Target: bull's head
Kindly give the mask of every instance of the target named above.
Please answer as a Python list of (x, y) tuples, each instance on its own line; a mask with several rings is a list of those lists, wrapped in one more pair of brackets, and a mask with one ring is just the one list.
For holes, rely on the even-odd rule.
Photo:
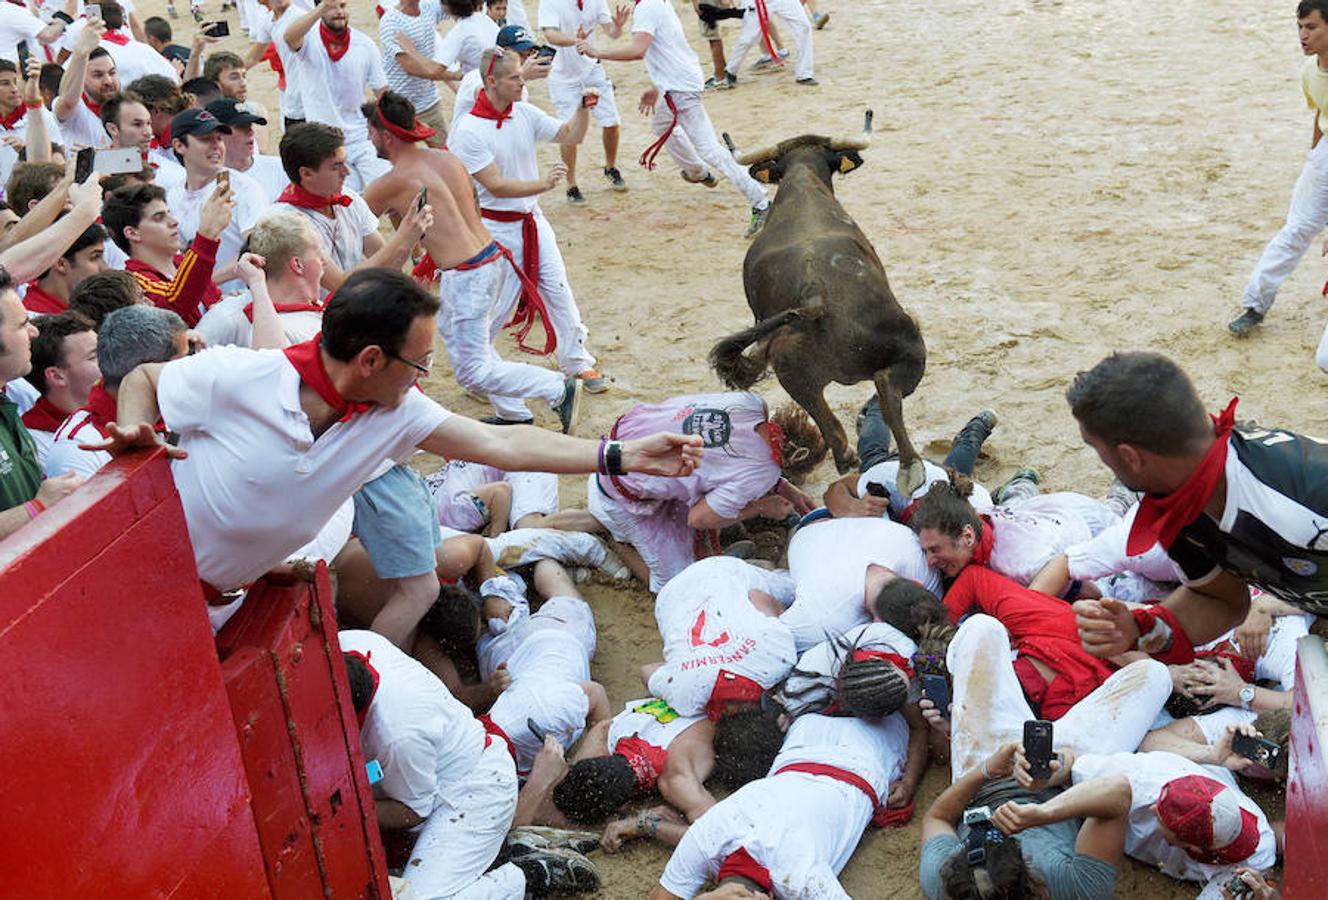
[(794, 160), (812, 163), (826, 181), (835, 173), (846, 174), (861, 166), (863, 161), (859, 152), (869, 146), (872, 127), (872, 110), (865, 111), (863, 132), (860, 136), (837, 137), (805, 135), (785, 140), (775, 145), (752, 151), (739, 151), (727, 133), (722, 136), (737, 162), (748, 167), (750, 174), (759, 181), (766, 183), (778, 183)]

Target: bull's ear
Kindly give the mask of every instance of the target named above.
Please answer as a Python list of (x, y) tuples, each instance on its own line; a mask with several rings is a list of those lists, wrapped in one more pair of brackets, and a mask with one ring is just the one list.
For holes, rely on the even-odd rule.
[(862, 165), (863, 161), (858, 151), (837, 151), (834, 155), (834, 168), (841, 174), (847, 174)]
[(782, 164), (776, 160), (764, 160), (749, 167), (749, 174), (758, 181), (766, 184), (778, 182), (783, 174)]

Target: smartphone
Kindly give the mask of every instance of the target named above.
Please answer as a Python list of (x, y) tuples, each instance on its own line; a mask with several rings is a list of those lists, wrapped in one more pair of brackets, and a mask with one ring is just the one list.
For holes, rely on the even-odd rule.
[(1029, 764), (1029, 773), (1035, 779), (1040, 780), (1048, 778), (1052, 775), (1050, 764), (1054, 756), (1052, 748), (1053, 742), (1053, 722), (1044, 720), (1031, 720), (1025, 722), (1023, 739), (1024, 755)]
[(547, 733), (537, 724), (533, 718), (528, 718), (527, 723), (527, 727), (531, 734), (542, 744), (545, 740)]
[(1234, 900), (1242, 900), (1251, 896), (1251, 890), (1247, 884), (1242, 880), (1239, 874), (1232, 876), (1230, 880), (1223, 886)]
[(1233, 737), (1232, 746), (1232, 751), (1237, 754), (1253, 761), (1271, 770), (1276, 770), (1280, 763), (1283, 750), (1281, 746), (1275, 742), (1266, 739), (1239, 733)]
[(417, 196), (417, 211), (422, 210), (428, 204), (428, 190), (427, 186), (423, 186), (420, 190)]
[(94, 3), (92, 4), (86, 4), (84, 8), (84, 13), (87, 19), (101, 19), (102, 13), (100, 3)]
[(888, 498), (889, 494), (887, 489), (883, 484), (875, 482), (867, 482), (865, 489), (868, 495), (880, 498)]
[(950, 705), (951, 701), (948, 681), (944, 675), (930, 674), (925, 674), (921, 677), (923, 696), (933, 703), (943, 717), (948, 718), (950, 713)]
[(368, 781), (371, 786), (382, 780), (384, 776), (382, 767), (378, 759), (370, 760), (366, 763), (366, 773)]
[(91, 171), (113, 175), (137, 173), (142, 171), (144, 167), (141, 151), (137, 147), (102, 149), (96, 151)]
[[(86, 147), (77, 151), (74, 175), (75, 183), (84, 183), (92, 172), (96, 153), (95, 148)], [(141, 159), (139, 168), (141, 169)]]
[(227, 21), (221, 20), (203, 25), (201, 31), (207, 35), (213, 37), (226, 37), (230, 35), (229, 24)]
[(552, 59), (556, 54), (557, 50), (554, 46), (545, 45), (539, 47), (535, 50), (534, 55), (537, 59)]
[(28, 61), (31, 55), (26, 41), (21, 41), (17, 43), (18, 69), (21, 78), (27, 79), (27, 69)]
[(229, 189), (230, 185), (229, 180), (229, 170), (223, 168), (216, 176), (217, 186)]

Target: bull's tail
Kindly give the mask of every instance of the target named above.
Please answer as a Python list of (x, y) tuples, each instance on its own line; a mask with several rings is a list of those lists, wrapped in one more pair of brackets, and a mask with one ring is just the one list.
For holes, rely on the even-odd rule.
[(751, 327), (722, 339), (715, 344), (709, 354), (709, 362), (723, 383), (729, 388), (735, 390), (747, 390), (764, 376), (767, 366), (764, 358), (754, 359), (743, 353), (750, 345), (767, 337), (778, 329), (803, 317), (803, 310), (793, 309), (759, 322)]

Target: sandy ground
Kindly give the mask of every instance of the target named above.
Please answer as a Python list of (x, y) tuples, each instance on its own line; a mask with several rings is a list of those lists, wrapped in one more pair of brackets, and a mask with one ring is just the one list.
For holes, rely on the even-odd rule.
[[(971, 412), (992, 405), (1002, 416), (976, 474), (993, 486), (1024, 464), (1038, 467), (1049, 489), (1105, 490), (1109, 475), (1080, 440), (1062, 396), (1070, 377), (1115, 348), (1152, 348), (1171, 353), (1185, 365), (1213, 410), (1240, 394), (1239, 416), (1315, 434), (1328, 434), (1325, 377), (1312, 362), (1328, 303), (1319, 295), (1328, 267), (1312, 250), (1257, 336), (1239, 343), (1225, 333), (1253, 262), (1281, 222), (1310, 137), (1311, 117), (1299, 96), (1294, 4), (1233, 0), (1222, 3), (995, 0), (981, 6), (874, 0), (852, 5), (820, 0), (833, 21), (815, 36), (819, 89), (794, 86), (791, 71), (744, 77), (738, 90), (706, 96), (714, 123), (745, 146), (813, 132), (856, 132), (866, 107), (875, 109), (877, 135), (864, 167), (837, 183), (842, 202), (876, 245), (899, 299), (920, 323), (930, 352), (927, 375), (905, 409), (916, 442), (936, 459)], [(684, 185), (666, 158), (649, 174), (634, 162), (652, 137), (634, 105), (646, 82), (640, 64), (610, 63), (625, 121), (620, 164), (632, 191), (614, 195), (597, 174), (603, 158), (594, 133), (584, 146), (581, 183), (590, 205), (569, 209), (558, 189), (546, 201), (602, 369), (613, 381), (613, 392), (588, 399), (580, 433), (597, 437), (633, 402), (718, 388), (704, 358), (715, 338), (752, 322), (740, 285), (747, 204), (728, 184), (715, 191)], [(659, 652), (648, 593), (591, 587), (601, 635), (594, 671), (616, 704), (642, 694), (633, 670)], [(916, 897), (917, 825), (867, 836), (842, 877), (848, 893), (861, 898)], [(659, 850), (635, 845), (618, 857), (598, 859), (607, 898), (644, 897), (668, 857)], [(1186, 897), (1197, 891), (1128, 864), (1120, 880), (1120, 896)], [(455, 410), (476, 416), (488, 411), (452, 383), (441, 348), (430, 393)], [(869, 389), (865, 385), (831, 389), (831, 403), (847, 424)], [(275, 77), (263, 67), (251, 74), (254, 95), (276, 113)], [(917, 798), (922, 808), (946, 785), (946, 772), (933, 767)], [(371, 3), (358, 2), (352, 22), (376, 35)], [(584, 479), (563, 482), (564, 504), (584, 504)], [(835, 476), (828, 462), (811, 479), (818, 490)], [(772, 403), (785, 398), (773, 379), (759, 388)], [(708, 75), (710, 57), (683, 15)], [(161, 0), (144, 0), (139, 15), (161, 11)], [(548, 92), (537, 83), (532, 99), (543, 104)], [(731, 47), (738, 30), (732, 22), (723, 31)]]

